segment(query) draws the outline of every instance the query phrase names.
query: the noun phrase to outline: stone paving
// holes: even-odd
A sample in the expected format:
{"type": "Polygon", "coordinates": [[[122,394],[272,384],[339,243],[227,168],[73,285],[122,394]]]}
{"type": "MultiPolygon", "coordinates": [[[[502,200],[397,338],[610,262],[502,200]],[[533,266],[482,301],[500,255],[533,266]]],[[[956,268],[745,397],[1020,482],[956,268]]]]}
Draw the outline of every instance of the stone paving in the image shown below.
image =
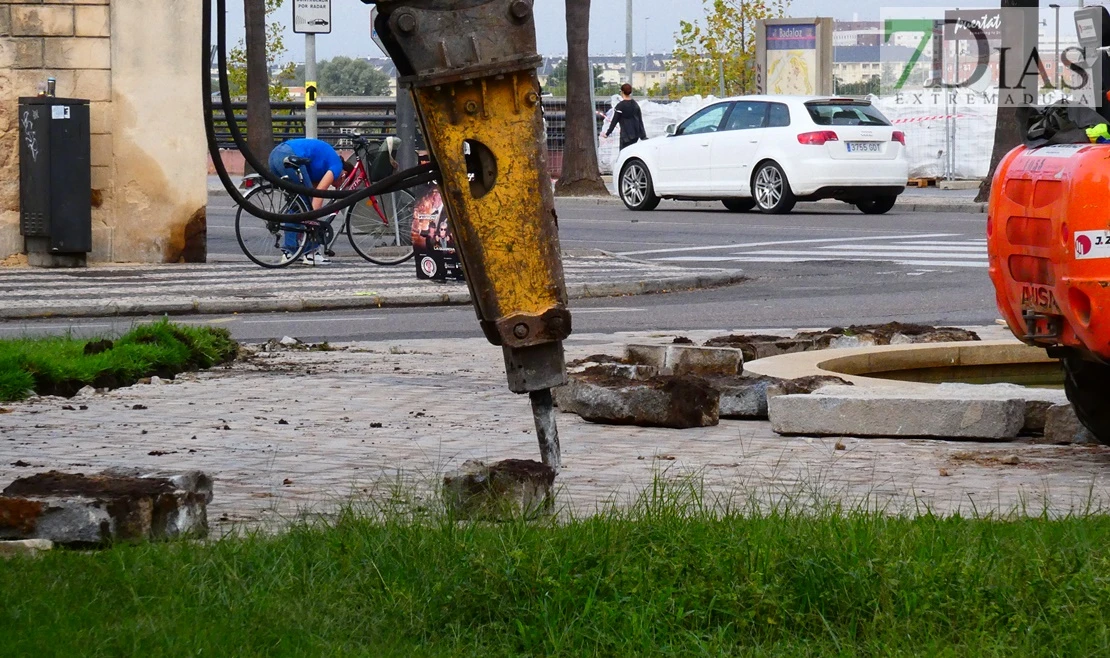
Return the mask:
{"type": "MultiPolygon", "coordinates": [[[[412,261],[393,267],[378,267],[362,261],[349,260],[322,267],[296,265],[272,271],[248,263],[183,265],[99,266],[76,270],[0,267],[0,289],[5,291],[0,318],[22,318],[52,316],[94,316],[167,313],[174,314],[319,310],[325,309],[470,303],[466,283],[418,281],[412,261]]],[[[564,254],[563,262],[569,296],[578,298],[648,293],[731,284],[743,279],[741,271],[719,269],[693,270],[677,266],[633,260],[595,251],[564,254]]]]}
{"type": "MultiPolygon", "coordinates": [[[[412,492],[428,495],[442,475],[467,459],[538,458],[528,400],[505,389],[500,351],[480,340],[431,340],[351,344],[330,352],[280,351],[162,385],[143,385],[72,399],[45,397],[7,405],[0,415],[0,488],[16,477],[50,469],[89,473],[116,466],[177,471],[199,468],[215,478],[215,495],[209,514],[218,532],[245,527],[273,528],[303,512],[330,513],[354,497],[381,495],[399,481],[412,492]]],[[[1106,507],[1110,499],[1110,448],[921,440],[779,437],[766,422],[722,421],[718,427],[678,430],[593,425],[565,412],[558,416],[565,466],[557,481],[560,505],[582,513],[613,502],[625,503],[659,477],[696,477],[712,493],[741,498],[808,500],[814,496],[901,512],[980,513],[1060,513],[1106,507]]],[[[665,335],[576,335],[568,344],[568,359],[599,353],[618,353],[626,342],[669,341],[665,335]]]]}

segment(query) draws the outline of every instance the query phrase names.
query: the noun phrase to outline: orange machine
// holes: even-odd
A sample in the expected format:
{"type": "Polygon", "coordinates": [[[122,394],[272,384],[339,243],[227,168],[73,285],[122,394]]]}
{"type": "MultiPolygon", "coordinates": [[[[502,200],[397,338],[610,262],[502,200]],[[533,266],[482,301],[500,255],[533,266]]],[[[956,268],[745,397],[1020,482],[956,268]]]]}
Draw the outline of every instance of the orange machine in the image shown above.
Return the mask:
{"type": "Polygon", "coordinates": [[[1080,419],[1102,442],[1110,444],[1110,220],[1110,145],[1066,144],[1030,149],[1023,146],[1012,150],[999,164],[993,182],[987,226],[990,272],[1001,311],[1015,335],[1026,343],[1047,348],[1064,362],[1067,392],[1080,419]]]}

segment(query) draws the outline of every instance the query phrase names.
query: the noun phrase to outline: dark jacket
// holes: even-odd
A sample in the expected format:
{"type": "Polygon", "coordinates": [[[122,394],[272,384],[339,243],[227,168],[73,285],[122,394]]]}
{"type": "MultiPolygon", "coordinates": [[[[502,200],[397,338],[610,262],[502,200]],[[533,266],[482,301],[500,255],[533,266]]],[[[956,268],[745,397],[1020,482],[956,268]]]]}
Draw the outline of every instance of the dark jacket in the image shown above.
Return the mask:
{"type": "Polygon", "coordinates": [[[613,119],[606,134],[606,138],[611,134],[616,126],[620,126],[620,148],[624,148],[642,139],[647,138],[639,105],[634,99],[622,100],[615,106],[613,119]]]}

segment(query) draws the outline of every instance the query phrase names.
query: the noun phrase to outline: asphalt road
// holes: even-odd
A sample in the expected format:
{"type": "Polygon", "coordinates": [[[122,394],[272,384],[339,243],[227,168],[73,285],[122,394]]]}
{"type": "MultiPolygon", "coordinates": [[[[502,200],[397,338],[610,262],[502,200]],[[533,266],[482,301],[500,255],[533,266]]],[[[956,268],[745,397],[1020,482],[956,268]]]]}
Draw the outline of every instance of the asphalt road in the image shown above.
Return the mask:
{"type": "MultiPolygon", "coordinates": [[[[633,213],[619,206],[561,199],[557,204],[562,247],[602,249],[640,259],[659,260],[692,268],[741,268],[751,279],[745,283],[721,289],[619,298],[585,300],[572,304],[576,333],[654,330],[678,333],[685,329],[746,330],[830,326],[893,321],[967,325],[991,324],[998,316],[986,267],[985,214],[939,214],[894,211],[882,216],[866,216],[845,204],[843,212],[815,212],[802,203],[791,215],[734,214],[723,209],[669,201],[650,213],[633,213]]],[[[227,326],[239,340],[258,340],[289,335],[309,340],[356,340],[480,336],[473,312],[469,307],[233,316],[190,316],[181,320],[227,326]]],[[[212,195],[209,208],[209,251],[211,260],[244,260],[235,241],[233,207],[227,196],[212,195]]],[[[129,327],[136,318],[114,319],[20,321],[0,324],[0,336],[76,330],[81,333],[111,333],[129,327]]],[[[340,251],[339,258],[358,258],[351,253],[340,251]]]]}

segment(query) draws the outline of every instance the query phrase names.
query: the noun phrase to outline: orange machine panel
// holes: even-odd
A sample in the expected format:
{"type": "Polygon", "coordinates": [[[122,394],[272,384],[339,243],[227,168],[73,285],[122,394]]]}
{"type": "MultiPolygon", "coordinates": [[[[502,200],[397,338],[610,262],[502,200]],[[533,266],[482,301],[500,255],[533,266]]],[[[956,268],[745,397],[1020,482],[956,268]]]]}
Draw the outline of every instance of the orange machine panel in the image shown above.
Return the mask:
{"type": "Polygon", "coordinates": [[[995,287],[998,305],[1015,336],[1028,343],[1046,347],[1056,345],[1084,348],[1110,361],[1110,172],[1110,145],[1068,144],[1029,149],[1023,146],[1012,150],[999,165],[993,182],[987,227],[990,274],[995,287]]]}

